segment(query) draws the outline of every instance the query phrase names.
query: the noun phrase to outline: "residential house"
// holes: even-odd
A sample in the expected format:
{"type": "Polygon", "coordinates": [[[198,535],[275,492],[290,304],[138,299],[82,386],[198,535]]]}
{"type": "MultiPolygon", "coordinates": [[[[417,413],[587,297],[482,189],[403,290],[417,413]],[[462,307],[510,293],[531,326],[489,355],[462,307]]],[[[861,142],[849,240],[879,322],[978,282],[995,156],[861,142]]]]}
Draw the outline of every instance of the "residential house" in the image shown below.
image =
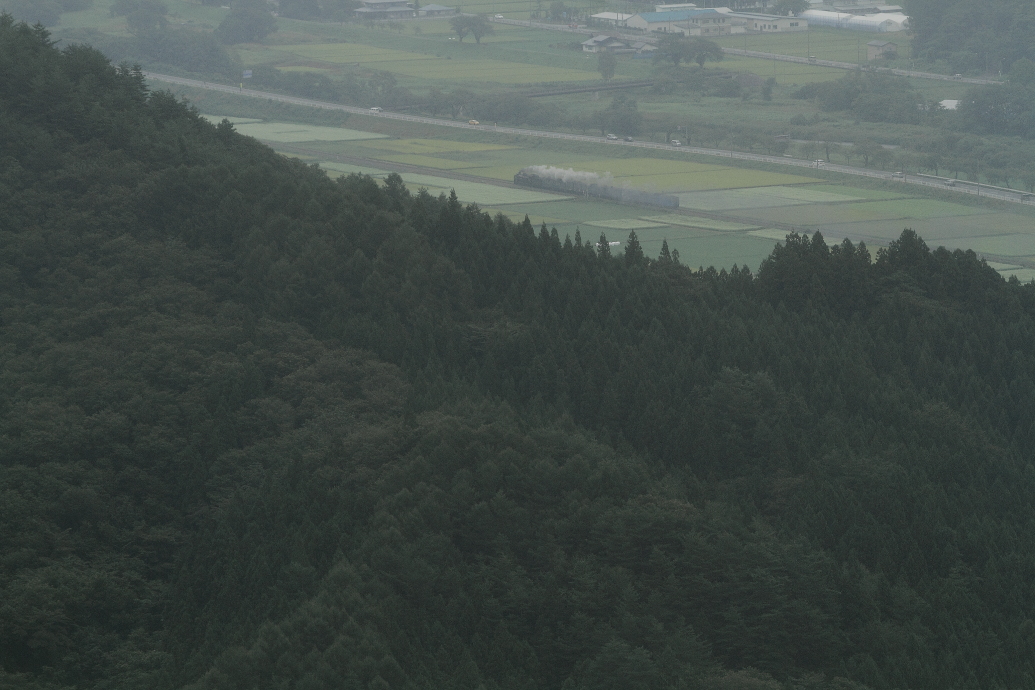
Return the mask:
{"type": "Polygon", "coordinates": [[[419,5],[418,8],[417,13],[419,17],[428,17],[452,15],[457,13],[457,9],[454,7],[449,7],[436,4],[419,5]]]}
{"type": "Polygon", "coordinates": [[[404,0],[360,0],[362,6],[356,9],[355,13],[357,17],[367,19],[392,19],[409,18],[414,16],[414,12],[411,6],[404,0]]]}
{"type": "Polygon", "coordinates": [[[596,53],[609,52],[630,52],[633,50],[626,41],[607,35],[599,35],[582,42],[582,47],[584,52],[596,53]]]}
{"type": "Polygon", "coordinates": [[[886,57],[897,57],[898,52],[898,48],[897,44],[889,41],[877,40],[867,42],[867,60],[873,60],[886,57]]]}

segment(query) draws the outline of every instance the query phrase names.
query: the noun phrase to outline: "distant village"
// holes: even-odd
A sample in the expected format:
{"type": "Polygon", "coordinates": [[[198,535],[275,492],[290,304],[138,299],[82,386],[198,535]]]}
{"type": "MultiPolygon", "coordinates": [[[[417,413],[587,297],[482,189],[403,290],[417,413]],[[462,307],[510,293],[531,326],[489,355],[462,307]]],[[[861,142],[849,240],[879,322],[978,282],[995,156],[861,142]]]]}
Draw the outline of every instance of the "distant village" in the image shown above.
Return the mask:
{"type": "MultiPolygon", "coordinates": [[[[908,30],[908,18],[899,5],[860,5],[842,6],[813,3],[810,8],[796,15],[785,16],[760,12],[754,7],[749,11],[739,7],[745,3],[728,2],[736,7],[701,7],[694,3],[666,4],[656,5],[653,12],[628,13],[602,12],[590,15],[588,27],[639,31],[644,33],[681,34],[688,36],[708,37],[747,33],[803,31],[812,25],[885,33],[908,30]]],[[[447,16],[459,13],[461,8],[399,0],[360,0],[361,6],[355,10],[356,17],[370,19],[394,19],[447,16]]],[[[587,52],[626,51],[630,46],[613,41],[595,39],[582,44],[587,52]]],[[[494,19],[505,19],[501,14],[494,19]]]]}

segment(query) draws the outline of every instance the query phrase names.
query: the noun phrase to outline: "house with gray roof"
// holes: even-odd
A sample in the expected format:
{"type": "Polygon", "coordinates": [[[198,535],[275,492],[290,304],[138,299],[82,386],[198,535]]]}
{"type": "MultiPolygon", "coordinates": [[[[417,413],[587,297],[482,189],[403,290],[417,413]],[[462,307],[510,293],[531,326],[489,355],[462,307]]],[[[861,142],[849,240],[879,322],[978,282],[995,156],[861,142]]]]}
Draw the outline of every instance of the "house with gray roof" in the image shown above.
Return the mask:
{"type": "Polygon", "coordinates": [[[404,0],[361,0],[362,6],[354,10],[357,18],[370,19],[396,19],[414,17],[414,12],[411,6],[404,0]]]}
{"type": "Polygon", "coordinates": [[[427,17],[452,15],[457,13],[457,8],[444,6],[436,4],[419,5],[417,12],[419,17],[427,17]]]}

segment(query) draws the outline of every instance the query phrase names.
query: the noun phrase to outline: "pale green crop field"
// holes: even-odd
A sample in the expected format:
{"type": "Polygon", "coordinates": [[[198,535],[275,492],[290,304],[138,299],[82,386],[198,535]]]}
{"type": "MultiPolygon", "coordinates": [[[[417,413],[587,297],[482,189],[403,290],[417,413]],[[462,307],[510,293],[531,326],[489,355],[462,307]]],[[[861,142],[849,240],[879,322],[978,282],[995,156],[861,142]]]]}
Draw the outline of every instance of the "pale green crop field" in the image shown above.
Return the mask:
{"type": "Polygon", "coordinates": [[[677,174],[640,176],[636,178],[636,187],[648,187],[662,191],[675,192],[679,191],[686,192],[704,190],[722,190],[757,187],[762,186],[800,184],[817,181],[816,179],[792,174],[779,173],[743,168],[717,168],[716,170],[677,174]]]}
{"type": "Polygon", "coordinates": [[[597,81],[600,75],[594,69],[580,70],[503,61],[482,56],[472,56],[467,59],[453,59],[426,54],[352,43],[326,43],[317,44],[280,45],[273,49],[261,51],[240,51],[243,63],[250,65],[293,59],[302,59],[319,63],[335,65],[356,65],[422,79],[437,80],[488,82],[511,84],[529,84],[550,82],[597,81]]]}
{"type": "Polygon", "coordinates": [[[845,203],[865,199],[879,199],[884,194],[886,200],[902,198],[901,195],[887,194],[878,190],[864,190],[833,185],[825,185],[832,190],[828,192],[811,185],[793,188],[779,186],[745,189],[729,189],[680,194],[680,206],[705,211],[723,211],[745,209],[761,209],[803,205],[822,202],[833,203],[845,203]]]}
{"type": "Polygon", "coordinates": [[[1028,234],[1012,234],[972,238],[948,239],[942,242],[948,249],[971,249],[980,254],[989,254],[1007,257],[1029,257],[1035,255],[1035,232],[1028,234]]]}
{"type": "Polygon", "coordinates": [[[651,221],[673,226],[678,226],[725,232],[744,232],[756,229],[758,225],[750,225],[719,220],[709,218],[676,214],[660,216],[644,216],[644,220],[651,221]]]}
{"type": "Polygon", "coordinates": [[[248,122],[235,125],[235,129],[240,133],[263,141],[287,143],[318,141],[352,141],[384,138],[388,135],[365,132],[351,129],[271,122],[248,122]]]}
{"type": "MultiPolygon", "coordinates": [[[[875,38],[872,33],[822,27],[810,27],[808,31],[798,32],[784,32],[734,35],[712,39],[724,47],[802,57],[814,56],[818,59],[853,63],[866,62],[866,43],[875,38]]],[[[881,40],[889,40],[898,44],[899,54],[905,56],[909,53],[909,37],[904,33],[881,34],[881,40]]]]}
{"type": "Polygon", "coordinates": [[[614,230],[641,230],[651,228],[663,228],[669,226],[667,224],[639,218],[622,218],[624,219],[606,220],[601,220],[588,222],[587,225],[600,228],[614,230]]]}
{"type": "Polygon", "coordinates": [[[409,165],[434,168],[444,170],[476,169],[478,166],[473,165],[469,162],[451,160],[437,157],[417,155],[390,155],[380,157],[381,160],[409,165]]]}
{"type": "Polygon", "coordinates": [[[790,207],[740,210],[737,214],[764,222],[771,222],[812,227],[821,225],[867,221],[896,220],[908,225],[909,221],[981,214],[987,212],[982,209],[964,205],[927,199],[902,199],[887,201],[871,201],[841,204],[809,204],[790,207]]]}
{"type": "Polygon", "coordinates": [[[813,203],[842,202],[861,200],[865,198],[840,192],[832,192],[828,189],[793,187],[776,186],[757,190],[758,194],[762,196],[770,196],[775,198],[813,203]]]}
{"type": "Polygon", "coordinates": [[[734,55],[726,55],[719,65],[725,69],[740,72],[749,72],[766,78],[774,77],[778,84],[790,84],[801,85],[811,83],[834,80],[843,77],[847,71],[843,69],[782,61],[767,60],[762,58],[746,57],[734,55]]]}
{"type": "MultiPolygon", "coordinates": [[[[843,197],[842,199],[829,199],[833,201],[858,199],[885,200],[903,198],[908,195],[887,190],[873,189],[826,183],[814,187],[809,185],[794,188],[791,193],[795,195],[805,194],[812,190],[818,191],[822,194],[831,194],[843,197]]],[[[787,194],[787,198],[804,198],[804,197],[787,194]]],[[[821,197],[808,200],[822,201],[821,197]]]]}
{"type": "Polygon", "coordinates": [[[392,139],[369,145],[377,149],[391,151],[402,154],[412,154],[431,155],[443,153],[463,153],[511,150],[515,148],[511,146],[473,142],[453,141],[446,139],[392,139]]]}

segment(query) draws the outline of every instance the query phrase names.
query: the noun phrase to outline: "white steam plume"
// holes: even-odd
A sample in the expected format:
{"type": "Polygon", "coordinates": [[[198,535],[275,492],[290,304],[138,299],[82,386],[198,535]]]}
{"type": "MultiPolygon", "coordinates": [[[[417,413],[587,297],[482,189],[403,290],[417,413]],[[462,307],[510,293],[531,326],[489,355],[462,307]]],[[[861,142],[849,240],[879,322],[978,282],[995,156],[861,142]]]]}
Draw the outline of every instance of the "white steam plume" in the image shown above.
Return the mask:
{"type": "Polygon", "coordinates": [[[576,171],[570,168],[566,169],[551,166],[539,165],[526,167],[523,172],[537,175],[543,178],[559,179],[567,183],[573,183],[605,185],[613,185],[613,176],[609,173],[599,174],[591,172],[576,171]]]}

